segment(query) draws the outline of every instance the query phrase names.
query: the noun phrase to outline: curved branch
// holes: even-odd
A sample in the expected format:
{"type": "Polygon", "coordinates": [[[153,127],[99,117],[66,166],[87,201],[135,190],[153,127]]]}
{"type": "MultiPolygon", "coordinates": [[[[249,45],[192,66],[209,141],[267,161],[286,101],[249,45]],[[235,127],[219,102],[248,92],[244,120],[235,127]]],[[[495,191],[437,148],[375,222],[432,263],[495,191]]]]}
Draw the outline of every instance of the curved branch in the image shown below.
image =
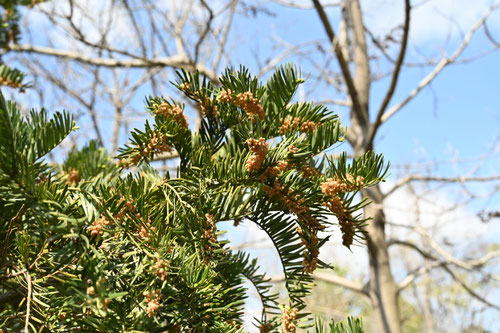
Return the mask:
{"type": "Polygon", "coordinates": [[[486,21],[483,26],[484,31],[486,36],[493,45],[498,48],[499,46],[500,48],[500,43],[494,39],[494,38],[489,30],[488,26],[486,21]]]}
{"type": "MultiPolygon", "coordinates": [[[[460,284],[470,295],[485,304],[498,310],[500,310],[500,306],[492,303],[483,297],[478,294],[462,280],[448,267],[448,263],[444,261],[438,261],[435,257],[428,253],[424,251],[414,244],[410,242],[394,240],[391,244],[396,244],[406,246],[416,251],[426,258],[436,261],[430,266],[434,265],[442,267],[452,278],[454,280],[460,284]]],[[[399,290],[403,289],[408,285],[414,280],[416,276],[414,277],[406,278],[401,281],[399,285],[399,290]],[[404,281],[408,279],[412,281],[404,281]]]]}
{"type": "Polygon", "coordinates": [[[423,228],[419,226],[415,226],[413,229],[427,240],[432,249],[433,249],[446,260],[446,261],[466,270],[472,270],[483,266],[490,260],[500,256],[500,250],[493,251],[488,253],[481,258],[465,261],[459,259],[455,257],[450,254],[440,246],[427,234],[423,228]]]}
{"type": "Polygon", "coordinates": [[[386,112],[385,112],[381,118],[381,123],[385,122],[395,114],[416,96],[424,88],[429,85],[446,66],[455,62],[469,44],[474,33],[483,25],[494,10],[500,6],[500,2],[495,3],[469,31],[464,38],[461,44],[450,57],[443,58],[429,74],[425,78],[421,80],[417,87],[411,91],[407,97],[397,104],[392,107],[386,112]]]}
{"type": "Polygon", "coordinates": [[[21,45],[11,44],[8,51],[17,52],[34,53],[52,56],[72,60],[91,65],[115,68],[117,67],[132,68],[172,67],[173,68],[186,68],[196,70],[205,75],[214,82],[218,82],[217,75],[212,71],[199,63],[192,64],[189,58],[185,56],[178,55],[167,57],[160,57],[149,59],[142,58],[132,59],[117,59],[98,57],[89,57],[79,52],[64,50],[42,46],[36,46],[27,44],[21,45]]]}
{"type": "Polygon", "coordinates": [[[478,294],[461,279],[457,277],[455,273],[446,265],[443,265],[443,267],[450,276],[457,282],[472,296],[481,302],[482,302],[487,305],[500,311],[500,306],[493,303],[492,303],[483,297],[478,294]]]}
{"type": "Polygon", "coordinates": [[[378,129],[382,122],[382,117],[395,91],[401,69],[406,52],[407,48],[409,32],[411,7],[410,0],[405,0],[405,18],[403,32],[403,37],[401,43],[401,47],[400,52],[395,65],[393,73],[391,82],[388,90],[380,106],[375,122],[371,127],[369,137],[367,144],[368,149],[372,148],[374,138],[378,129]]]}
{"type": "Polygon", "coordinates": [[[25,324],[24,331],[28,333],[29,325],[30,311],[31,307],[32,293],[32,280],[29,271],[26,271],[25,274],[27,285],[26,307],[26,311],[25,324]]]}
{"type": "Polygon", "coordinates": [[[425,274],[429,272],[435,268],[443,265],[443,263],[439,261],[436,261],[429,264],[421,267],[415,270],[398,283],[398,290],[399,292],[407,287],[419,276],[425,274]]]}
{"type": "Polygon", "coordinates": [[[222,38],[220,40],[218,45],[219,49],[214,61],[213,65],[212,67],[214,71],[217,71],[221,61],[228,38],[230,29],[233,21],[234,13],[235,15],[236,6],[238,1],[237,0],[233,0],[230,4],[230,10],[228,19],[224,28],[224,30],[222,34],[222,38]]]}
{"type": "Polygon", "coordinates": [[[318,280],[324,282],[332,283],[350,290],[361,294],[369,298],[370,298],[369,294],[366,288],[366,284],[364,285],[358,282],[349,280],[345,278],[336,275],[330,274],[323,272],[313,272],[313,278],[318,280]]]}
{"type": "MultiPolygon", "coordinates": [[[[312,277],[316,280],[333,284],[355,292],[363,295],[368,298],[370,297],[365,287],[361,283],[357,282],[335,275],[322,272],[313,272],[312,277]]],[[[280,276],[275,276],[271,277],[271,282],[284,282],[286,278],[282,275],[278,275],[280,276]]]]}
{"type": "Polygon", "coordinates": [[[483,177],[461,177],[463,176],[455,177],[440,177],[428,176],[414,175],[410,175],[403,178],[394,185],[389,191],[384,194],[384,197],[387,197],[393,193],[398,189],[403,186],[407,184],[415,181],[430,182],[455,183],[461,183],[463,184],[469,182],[486,182],[491,181],[500,180],[500,175],[491,176],[483,177]]]}
{"type": "Polygon", "coordinates": [[[262,77],[269,72],[273,70],[285,59],[295,52],[299,51],[304,45],[297,45],[287,47],[283,52],[282,52],[272,59],[271,59],[263,67],[259,69],[259,71],[256,75],[258,78],[262,77]]]}
{"type": "Polygon", "coordinates": [[[205,0],[200,0],[200,1],[202,5],[207,11],[209,15],[208,19],[206,20],[204,29],[203,29],[195,46],[194,62],[197,63],[199,59],[199,50],[201,45],[211,28],[211,25],[214,18],[214,14],[212,10],[208,5],[205,0]]]}
{"type": "Polygon", "coordinates": [[[341,69],[348,91],[350,97],[354,108],[357,112],[361,112],[362,108],[359,99],[350,71],[349,66],[344,57],[343,52],[339,44],[339,42],[335,34],[322,5],[319,2],[319,0],[313,0],[314,5],[318,14],[329,39],[333,45],[335,53],[341,69]]]}
{"type": "MultiPolygon", "coordinates": [[[[295,1],[275,0],[271,0],[274,2],[281,5],[290,7],[294,8],[307,9],[314,9],[314,6],[306,5],[294,2],[295,1]]],[[[342,1],[338,1],[334,2],[321,5],[325,8],[328,7],[335,7],[340,6],[342,5],[342,1]]]]}

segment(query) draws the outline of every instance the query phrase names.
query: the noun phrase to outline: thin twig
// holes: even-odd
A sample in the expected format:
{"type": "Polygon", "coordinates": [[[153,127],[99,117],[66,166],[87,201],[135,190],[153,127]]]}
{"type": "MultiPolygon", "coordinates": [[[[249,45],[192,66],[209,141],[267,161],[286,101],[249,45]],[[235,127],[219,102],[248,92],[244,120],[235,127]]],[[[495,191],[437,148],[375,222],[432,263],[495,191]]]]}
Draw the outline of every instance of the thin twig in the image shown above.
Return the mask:
{"type": "Polygon", "coordinates": [[[3,248],[2,249],[2,254],[1,258],[0,266],[2,266],[6,258],[6,252],[8,248],[9,245],[9,241],[12,230],[13,225],[15,224],[26,209],[26,205],[24,204],[23,203],[16,215],[10,220],[9,224],[9,228],[5,239],[3,248]]]}
{"type": "Polygon", "coordinates": [[[443,58],[429,74],[425,78],[421,80],[417,87],[410,92],[409,95],[400,102],[392,107],[382,115],[381,122],[384,123],[395,114],[409,102],[424,88],[429,85],[446,66],[455,62],[469,44],[474,33],[483,25],[494,10],[500,6],[500,1],[491,6],[490,8],[483,16],[469,31],[465,36],[461,44],[450,57],[443,58]]]}
{"type": "Polygon", "coordinates": [[[215,72],[217,71],[221,61],[228,38],[230,29],[233,21],[233,19],[238,1],[239,0],[233,0],[230,4],[230,10],[228,18],[222,34],[222,38],[220,40],[218,45],[219,49],[214,61],[213,66],[213,71],[215,72]]]}
{"type": "Polygon", "coordinates": [[[410,17],[411,9],[410,0],[405,0],[405,18],[403,32],[403,37],[401,43],[401,48],[394,69],[390,85],[388,90],[379,108],[375,122],[370,128],[367,144],[367,150],[372,149],[373,141],[377,131],[382,122],[382,117],[395,91],[401,69],[406,52],[408,41],[409,32],[410,24],[410,17]]]}
{"type": "Polygon", "coordinates": [[[398,283],[398,290],[401,291],[407,287],[419,276],[425,274],[429,272],[435,268],[440,266],[444,263],[439,261],[435,261],[431,263],[418,268],[408,275],[402,280],[398,283]]]}
{"type": "MultiPolygon", "coordinates": [[[[365,297],[370,298],[369,294],[365,287],[361,283],[357,282],[335,275],[322,272],[316,272],[312,275],[315,280],[329,283],[334,284],[339,286],[350,290],[365,296],[365,297]]],[[[271,277],[271,282],[284,282],[286,278],[282,275],[278,276],[271,277]]]]}
{"type": "Polygon", "coordinates": [[[188,57],[181,55],[176,55],[168,57],[159,57],[148,59],[122,59],[114,58],[90,57],[80,52],[58,49],[50,47],[37,46],[26,44],[22,45],[18,44],[9,45],[9,51],[18,52],[34,53],[58,57],[76,61],[87,64],[92,65],[114,68],[118,67],[133,68],[171,67],[176,68],[188,68],[196,70],[205,75],[215,82],[218,82],[217,75],[212,71],[200,63],[192,64],[188,57]]]}
{"type": "Polygon", "coordinates": [[[27,285],[27,297],[26,310],[25,329],[24,327],[25,332],[28,332],[29,324],[30,311],[32,294],[32,280],[28,269],[25,273],[27,285]]]}
{"type": "Polygon", "coordinates": [[[205,23],[205,27],[200,34],[198,38],[198,40],[195,46],[195,52],[193,62],[196,63],[199,61],[199,50],[201,45],[211,28],[211,24],[214,18],[214,14],[212,10],[204,0],[200,0],[200,1],[202,5],[208,12],[209,16],[205,23]]]}
{"type": "MultiPolygon", "coordinates": [[[[457,282],[473,297],[493,308],[500,310],[500,306],[492,303],[477,293],[462,280],[448,267],[449,263],[445,261],[441,261],[437,260],[434,256],[421,249],[417,246],[411,242],[394,240],[390,243],[406,246],[417,251],[419,253],[426,258],[437,262],[436,267],[441,267],[457,282]]],[[[410,283],[404,282],[406,284],[400,283],[400,288],[410,283]]],[[[402,282],[405,280],[404,278],[402,282]]]]}
{"type": "Polygon", "coordinates": [[[332,104],[342,106],[351,107],[352,105],[351,101],[349,100],[341,100],[329,99],[325,99],[327,100],[323,100],[315,101],[314,104],[317,105],[323,105],[332,104]]]}
{"type": "Polygon", "coordinates": [[[394,193],[396,190],[409,183],[418,181],[423,182],[431,182],[454,183],[461,183],[463,184],[471,182],[488,182],[493,181],[500,180],[500,175],[489,176],[483,177],[464,177],[460,176],[456,177],[442,177],[428,176],[414,175],[410,175],[403,178],[396,183],[388,192],[384,193],[384,197],[387,197],[394,193]]]}
{"type": "Polygon", "coordinates": [[[354,109],[360,112],[362,109],[360,104],[359,99],[350,71],[349,66],[344,58],[343,53],[333,29],[324,10],[324,9],[318,0],[313,0],[314,5],[318,14],[329,39],[334,47],[334,50],[347,86],[349,95],[351,98],[354,109]]]}
{"type": "MultiPolygon", "coordinates": [[[[290,7],[294,8],[305,9],[314,9],[314,6],[306,5],[298,3],[293,1],[277,0],[271,0],[274,2],[281,5],[290,7]]],[[[334,2],[328,3],[321,5],[325,8],[330,7],[337,7],[342,5],[343,1],[336,1],[334,2]]]]}

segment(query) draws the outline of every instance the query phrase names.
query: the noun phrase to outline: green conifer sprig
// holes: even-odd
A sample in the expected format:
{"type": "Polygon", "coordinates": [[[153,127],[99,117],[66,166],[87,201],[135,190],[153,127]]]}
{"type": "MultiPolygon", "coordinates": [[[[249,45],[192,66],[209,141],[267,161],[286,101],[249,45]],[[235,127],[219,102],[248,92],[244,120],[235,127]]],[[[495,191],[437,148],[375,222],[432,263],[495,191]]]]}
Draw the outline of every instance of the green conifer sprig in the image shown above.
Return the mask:
{"type": "MultiPolygon", "coordinates": [[[[381,156],[370,154],[351,161],[344,155],[334,158],[320,157],[341,141],[344,131],[337,116],[324,107],[292,101],[294,94],[303,80],[292,65],[277,70],[263,85],[245,69],[225,71],[218,87],[199,75],[181,71],[176,86],[189,98],[196,102],[202,117],[199,129],[187,123],[184,105],[160,97],[148,98],[145,105],[155,119],[131,133],[131,142],[119,151],[119,163],[112,164],[104,149],[93,141],[80,150],[73,150],[62,165],[47,165],[43,157],[76,128],[67,112],[55,113],[51,119],[45,111],[31,113],[28,123],[13,104],[0,99],[0,212],[0,275],[0,327],[18,330],[28,325],[28,330],[37,331],[44,325],[48,330],[80,329],[86,331],[139,331],[150,332],[173,331],[242,332],[244,302],[248,295],[244,287],[246,280],[254,285],[264,307],[256,324],[262,332],[281,330],[290,332],[313,325],[310,315],[304,311],[305,299],[314,283],[311,273],[316,269],[331,267],[318,259],[320,249],[331,235],[326,230],[338,221],[347,247],[362,233],[362,223],[369,223],[358,212],[368,202],[354,200],[357,192],[382,180],[387,169],[381,156]],[[258,268],[258,262],[243,252],[230,252],[228,240],[223,240],[217,224],[223,221],[254,223],[266,233],[277,252],[289,300],[288,304],[280,306],[267,277],[258,268]],[[178,154],[179,164],[176,174],[160,175],[149,163],[163,153],[178,154]],[[132,167],[131,172],[124,172],[125,167],[132,167]]],[[[337,332],[340,326],[329,325],[331,332],[337,332]]]]}
{"type": "MultiPolygon", "coordinates": [[[[20,32],[19,23],[20,17],[19,10],[19,6],[25,6],[32,7],[37,4],[46,1],[44,0],[5,0],[0,2],[0,49],[7,51],[9,50],[9,44],[18,42],[20,38],[20,32]]],[[[21,71],[4,64],[3,65],[0,59],[0,85],[18,89],[23,93],[27,88],[31,87],[31,84],[24,81],[26,75],[21,71]]]]}

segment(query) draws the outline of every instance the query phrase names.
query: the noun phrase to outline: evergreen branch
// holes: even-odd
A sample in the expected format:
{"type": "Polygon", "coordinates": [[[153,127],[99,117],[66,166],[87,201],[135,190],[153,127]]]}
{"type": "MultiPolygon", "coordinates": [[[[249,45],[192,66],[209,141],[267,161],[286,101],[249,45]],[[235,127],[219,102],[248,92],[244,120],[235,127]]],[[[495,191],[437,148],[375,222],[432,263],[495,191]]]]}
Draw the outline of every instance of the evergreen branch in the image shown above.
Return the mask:
{"type": "Polygon", "coordinates": [[[363,326],[361,319],[359,318],[347,317],[347,323],[343,322],[336,322],[332,319],[326,326],[322,319],[317,318],[315,322],[315,333],[364,333],[363,326]]]}
{"type": "Polygon", "coordinates": [[[31,304],[32,296],[32,280],[29,271],[26,271],[25,274],[27,285],[26,307],[25,324],[24,331],[28,332],[30,317],[31,304]]]}
{"type": "Polygon", "coordinates": [[[18,88],[22,93],[25,89],[30,87],[30,84],[23,83],[25,76],[26,75],[17,69],[9,67],[3,64],[0,67],[0,85],[2,85],[14,88],[18,88]]]}
{"type": "Polygon", "coordinates": [[[257,274],[258,267],[256,258],[249,262],[249,254],[245,254],[244,252],[239,251],[233,256],[235,261],[241,263],[242,267],[241,270],[241,274],[251,282],[257,291],[261,300],[263,308],[262,317],[260,321],[265,325],[274,316],[279,313],[278,304],[278,294],[269,294],[272,285],[267,283],[271,280],[270,279],[266,279],[264,274],[257,274]],[[266,318],[266,315],[270,316],[270,319],[266,318]]]}
{"type": "MultiPolygon", "coordinates": [[[[292,218],[285,218],[283,212],[267,213],[260,213],[260,209],[256,209],[257,215],[248,219],[255,223],[266,232],[272,242],[278,253],[285,278],[285,285],[288,292],[292,307],[296,307],[300,310],[304,308],[305,304],[303,298],[307,295],[312,286],[312,278],[303,272],[302,259],[302,246],[298,243],[299,239],[294,233],[296,226],[292,218]]],[[[263,202],[258,206],[262,206],[263,202]]]]}
{"type": "MultiPolygon", "coordinates": [[[[342,130],[337,116],[324,107],[307,103],[290,103],[297,86],[302,82],[293,66],[284,66],[264,86],[242,66],[239,71],[227,70],[221,77],[219,87],[197,73],[179,72],[178,88],[199,105],[204,117],[196,131],[189,130],[182,105],[162,98],[147,98],[147,108],[154,116],[154,122],[147,121],[143,130],[133,129],[130,143],[120,150],[121,166],[140,165],[128,175],[123,175],[95,140],[79,150],[72,150],[63,164],[47,166],[37,160],[56,146],[75,127],[68,113],[57,113],[50,119],[46,111],[32,112],[28,123],[13,104],[0,99],[0,140],[1,186],[0,197],[6,208],[0,216],[2,238],[15,233],[16,241],[9,245],[13,250],[6,255],[8,262],[23,262],[24,271],[16,266],[6,268],[6,278],[0,280],[3,291],[22,287],[14,277],[24,274],[37,274],[28,287],[35,293],[26,309],[26,324],[37,330],[39,313],[49,325],[61,325],[89,330],[123,330],[125,326],[145,331],[194,329],[241,333],[241,313],[246,293],[242,283],[245,276],[256,287],[264,308],[261,320],[257,320],[262,331],[278,327],[277,297],[264,275],[257,273],[257,261],[242,253],[230,255],[217,227],[218,221],[248,219],[265,231],[278,253],[288,293],[288,304],[282,310],[292,321],[285,324],[290,327],[310,325],[308,312],[298,312],[306,307],[305,300],[313,285],[312,271],[329,266],[318,259],[319,250],[330,237],[320,237],[319,233],[328,223],[329,212],[323,207],[322,179],[330,175],[349,188],[351,174],[366,176],[366,187],[376,184],[385,174],[382,157],[367,153],[347,166],[346,156],[331,160],[332,166],[314,159],[342,139],[342,130]],[[168,172],[164,179],[148,164],[154,157],[175,148],[180,160],[176,178],[168,172]],[[59,311],[57,315],[47,316],[47,308],[59,311]],[[293,118],[293,123],[287,124],[282,120],[293,118]]],[[[343,196],[345,213],[351,214],[367,202],[354,203],[352,195],[343,196]]],[[[23,327],[18,317],[9,317],[5,323],[15,329],[23,327]]],[[[17,303],[20,310],[24,303],[4,293],[1,297],[17,303]]],[[[360,225],[365,221],[357,216],[351,219],[360,225]]]]}

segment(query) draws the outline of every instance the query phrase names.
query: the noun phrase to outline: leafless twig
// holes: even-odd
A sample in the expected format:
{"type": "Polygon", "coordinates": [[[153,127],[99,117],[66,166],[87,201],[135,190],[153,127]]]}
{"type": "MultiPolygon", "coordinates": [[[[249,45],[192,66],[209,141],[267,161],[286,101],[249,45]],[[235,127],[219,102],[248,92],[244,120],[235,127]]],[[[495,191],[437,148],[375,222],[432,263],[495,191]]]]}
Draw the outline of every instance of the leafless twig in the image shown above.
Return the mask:
{"type": "Polygon", "coordinates": [[[23,331],[28,332],[29,327],[30,311],[31,307],[32,291],[32,283],[31,276],[29,272],[29,270],[28,269],[25,273],[26,280],[27,284],[27,292],[26,309],[25,326],[23,331]]]}
{"type": "MultiPolygon", "coordinates": [[[[313,274],[313,278],[320,281],[334,284],[345,288],[355,292],[364,296],[369,299],[370,297],[365,287],[360,283],[341,277],[337,275],[320,272],[316,272],[313,274]]],[[[284,276],[274,276],[270,278],[272,282],[281,282],[285,281],[284,276]]]]}
{"type": "Polygon", "coordinates": [[[497,2],[489,8],[487,12],[482,17],[469,31],[465,36],[461,44],[450,57],[443,58],[429,74],[425,78],[421,80],[417,87],[410,92],[409,95],[400,102],[388,109],[381,118],[381,122],[384,123],[395,114],[409,102],[424,88],[430,84],[445,67],[455,62],[469,44],[473,36],[478,29],[483,26],[487,19],[495,9],[499,7],[500,3],[497,2]]]}
{"type": "Polygon", "coordinates": [[[368,149],[372,149],[373,141],[378,129],[382,122],[382,117],[394,93],[396,87],[403,62],[406,52],[408,41],[409,30],[410,24],[410,17],[411,9],[410,0],[405,0],[405,15],[403,31],[403,37],[401,43],[401,48],[394,68],[392,77],[390,85],[388,90],[383,100],[377,113],[376,119],[374,123],[370,128],[370,130],[367,143],[368,149]]]}

